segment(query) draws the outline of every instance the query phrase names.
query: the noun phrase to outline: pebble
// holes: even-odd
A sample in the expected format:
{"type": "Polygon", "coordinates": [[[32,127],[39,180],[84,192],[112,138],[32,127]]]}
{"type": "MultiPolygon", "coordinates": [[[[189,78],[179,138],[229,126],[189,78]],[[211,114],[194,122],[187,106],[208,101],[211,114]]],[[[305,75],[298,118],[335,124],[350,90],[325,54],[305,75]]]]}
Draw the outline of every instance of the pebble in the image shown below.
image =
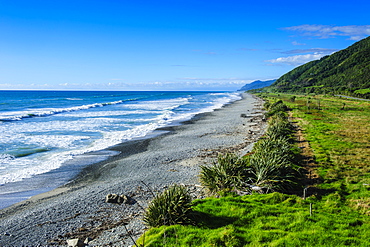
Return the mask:
{"type": "MultiPolygon", "coordinates": [[[[153,138],[141,152],[96,166],[92,165],[87,177],[65,186],[70,191],[51,197],[32,201],[12,207],[7,208],[0,211],[0,227],[4,232],[0,239],[0,246],[43,246],[50,245],[65,246],[67,239],[81,238],[76,233],[82,234],[81,239],[90,238],[89,246],[121,246],[125,247],[134,245],[129,236],[127,229],[135,240],[144,232],[145,227],[141,218],[146,207],[155,194],[175,183],[187,185],[194,198],[205,198],[204,193],[198,179],[199,169],[200,164],[212,162],[219,152],[225,152],[237,149],[231,148],[239,145],[245,149],[249,145],[242,145],[248,135],[246,131],[247,127],[242,125],[248,123],[248,119],[239,116],[249,110],[248,114],[252,114],[254,105],[261,101],[247,94],[244,99],[226,106],[221,110],[210,113],[188,124],[176,126],[172,132],[153,138]],[[106,194],[130,195],[134,200],[132,204],[117,204],[105,203],[106,194]],[[11,238],[7,234],[11,231],[18,238],[11,238]],[[215,150],[209,155],[206,150],[215,150]],[[175,169],[176,173],[169,170],[175,169]]],[[[262,126],[260,130],[256,130],[254,140],[263,134],[265,124],[260,117],[255,117],[254,121],[262,126]]],[[[125,148],[135,148],[135,143],[129,146],[125,148]]]]}

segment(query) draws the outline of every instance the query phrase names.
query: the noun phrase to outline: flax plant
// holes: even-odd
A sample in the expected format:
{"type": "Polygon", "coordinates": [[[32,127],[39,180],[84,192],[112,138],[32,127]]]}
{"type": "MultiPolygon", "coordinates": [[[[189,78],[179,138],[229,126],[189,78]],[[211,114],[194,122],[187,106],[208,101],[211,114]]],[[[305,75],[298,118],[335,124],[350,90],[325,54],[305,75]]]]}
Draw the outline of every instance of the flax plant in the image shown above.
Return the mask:
{"type": "Polygon", "coordinates": [[[278,151],[262,151],[254,153],[249,159],[250,169],[249,183],[259,187],[264,188],[266,192],[279,191],[285,191],[293,187],[296,183],[296,176],[298,173],[297,169],[293,166],[286,156],[281,156],[278,151]]]}
{"type": "Polygon", "coordinates": [[[230,190],[235,188],[239,188],[244,179],[246,171],[247,165],[246,159],[241,158],[234,154],[228,154],[224,155],[218,155],[218,162],[212,166],[201,166],[200,179],[201,183],[206,186],[211,193],[218,192],[225,190],[230,190]]]}
{"type": "Polygon", "coordinates": [[[186,224],[190,222],[191,208],[191,203],[192,199],[185,186],[174,184],[164,191],[156,196],[152,201],[145,212],[144,217],[144,222],[147,226],[152,227],[158,227],[164,225],[186,224]]]}

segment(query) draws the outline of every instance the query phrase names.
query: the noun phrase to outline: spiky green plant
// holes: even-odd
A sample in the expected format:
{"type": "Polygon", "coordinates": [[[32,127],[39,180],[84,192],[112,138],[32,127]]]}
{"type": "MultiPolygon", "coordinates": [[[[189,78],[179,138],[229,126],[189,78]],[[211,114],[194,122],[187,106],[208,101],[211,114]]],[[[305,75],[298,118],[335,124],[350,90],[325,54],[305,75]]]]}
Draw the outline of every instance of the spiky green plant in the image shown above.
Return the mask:
{"type": "Polygon", "coordinates": [[[266,138],[259,140],[254,146],[253,150],[255,153],[264,152],[270,152],[275,153],[280,156],[283,157],[291,162],[295,163],[297,162],[300,151],[295,145],[291,144],[289,139],[286,137],[278,135],[271,135],[266,138]]]}
{"type": "Polygon", "coordinates": [[[258,141],[253,148],[253,153],[249,159],[249,167],[250,165],[249,175],[247,182],[251,183],[256,186],[267,188],[267,191],[284,191],[296,184],[301,176],[299,172],[299,167],[293,164],[297,162],[299,151],[297,147],[293,145],[294,139],[295,126],[289,121],[287,111],[288,107],[280,100],[272,104],[268,104],[268,111],[266,115],[270,117],[268,129],[267,129],[265,138],[258,141]]]}
{"type": "Polygon", "coordinates": [[[281,111],[278,111],[274,113],[270,118],[269,122],[270,124],[274,124],[274,123],[283,121],[287,122],[288,120],[288,113],[284,111],[285,112],[281,111]]]}
{"type": "Polygon", "coordinates": [[[219,156],[217,163],[212,166],[201,166],[200,180],[210,191],[217,193],[234,189],[249,191],[257,186],[263,188],[263,191],[284,191],[296,184],[300,177],[299,168],[295,165],[298,159],[299,149],[293,145],[295,126],[289,122],[287,112],[288,108],[281,100],[271,104],[267,102],[265,106],[269,111],[267,116],[270,116],[268,129],[265,138],[258,141],[255,145],[251,154],[245,158],[240,158],[236,155],[228,154],[219,156]]]}
{"type": "Polygon", "coordinates": [[[271,105],[272,104],[268,101],[265,101],[264,106],[263,104],[264,109],[268,110],[271,105]]]}
{"type": "Polygon", "coordinates": [[[190,217],[191,211],[191,203],[192,199],[186,187],[181,185],[174,184],[164,191],[156,196],[152,201],[145,212],[144,217],[144,222],[147,226],[152,227],[156,227],[164,225],[186,224],[191,221],[190,217]]]}
{"type": "Polygon", "coordinates": [[[267,189],[266,193],[267,192],[274,191],[284,191],[288,189],[293,187],[296,183],[299,177],[299,173],[297,168],[285,157],[279,154],[278,150],[271,151],[263,151],[257,152],[250,156],[249,163],[250,161],[250,175],[247,182],[254,185],[267,189]]]}
{"type": "Polygon", "coordinates": [[[229,190],[240,187],[244,179],[248,162],[247,160],[239,157],[237,155],[228,153],[228,154],[218,156],[218,162],[210,166],[201,166],[200,179],[201,182],[211,193],[218,192],[225,190],[229,190]]]}
{"type": "Polygon", "coordinates": [[[269,125],[268,131],[272,131],[269,129],[277,128],[275,127],[282,128],[282,130],[286,131],[287,134],[289,134],[294,131],[294,127],[289,121],[281,119],[277,119],[279,120],[271,121],[271,123],[269,125]]]}
{"type": "Polygon", "coordinates": [[[268,117],[273,115],[277,113],[278,112],[286,112],[288,109],[288,107],[284,104],[282,100],[280,100],[272,104],[267,103],[265,106],[268,111],[267,113],[266,111],[266,116],[268,117]]]}

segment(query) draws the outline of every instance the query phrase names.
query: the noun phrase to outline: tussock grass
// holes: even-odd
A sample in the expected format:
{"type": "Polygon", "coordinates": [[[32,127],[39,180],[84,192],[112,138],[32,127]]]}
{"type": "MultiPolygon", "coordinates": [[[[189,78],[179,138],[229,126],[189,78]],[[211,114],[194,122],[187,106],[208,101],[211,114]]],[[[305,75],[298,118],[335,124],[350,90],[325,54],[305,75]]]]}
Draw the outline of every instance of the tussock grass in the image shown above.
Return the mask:
{"type": "Polygon", "coordinates": [[[248,166],[247,160],[240,157],[234,154],[227,154],[225,155],[219,155],[217,163],[216,163],[211,166],[201,166],[200,179],[201,183],[208,188],[211,193],[215,193],[223,191],[229,191],[237,188],[241,188],[247,172],[246,170],[248,166]]]}
{"type": "Polygon", "coordinates": [[[229,191],[238,190],[248,193],[255,191],[262,193],[266,193],[274,191],[288,191],[298,186],[301,176],[297,163],[299,152],[298,148],[293,145],[295,128],[288,120],[288,115],[285,111],[289,108],[280,100],[274,103],[266,103],[265,106],[269,110],[265,115],[270,117],[267,132],[264,138],[258,141],[249,155],[245,157],[238,157],[232,154],[220,155],[217,163],[210,166],[201,166],[200,181],[211,193],[222,194],[229,191]]]}
{"type": "Polygon", "coordinates": [[[156,227],[164,225],[185,224],[190,223],[191,220],[190,217],[191,212],[190,205],[192,199],[185,186],[178,185],[174,184],[164,191],[156,196],[152,201],[145,212],[144,217],[144,222],[147,226],[152,227],[156,227]]]}
{"type": "MultiPolygon", "coordinates": [[[[224,161],[233,163],[231,170],[238,179],[227,183],[234,185],[247,183],[269,187],[279,190],[278,184],[266,185],[277,180],[294,182],[283,183],[283,189],[300,182],[298,151],[294,144],[294,127],[289,123],[278,123],[288,119],[287,114],[275,109],[291,109],[295,121],[297,121],[305,138],[309,143],[320,177],[322,182],[308,188],[308,197],[304,200],[296,195],[289,195],[275,192],[268,194],[254,194],[243,196],[230,196],[198,200],[191,202],[191,210],[196,215],[194,225],[172,225],[151,229],[136,242],[142,246],[290,246],[370,246],[370,152],[370,102],[342,99],[334,97],[321,96],[275,95],[264,96],[268,100],[264,107],[273,109],[274,114],[268,114],[271,126],[266,136],[255,145],[253,152],[243,160],[243,165],[236,169],[239,157],[224,157],[224,161]],[[242,173],[237,170],[243,169],[242,173]]],[[[225,178],[230,172],[224,172],[225,178]]]]}

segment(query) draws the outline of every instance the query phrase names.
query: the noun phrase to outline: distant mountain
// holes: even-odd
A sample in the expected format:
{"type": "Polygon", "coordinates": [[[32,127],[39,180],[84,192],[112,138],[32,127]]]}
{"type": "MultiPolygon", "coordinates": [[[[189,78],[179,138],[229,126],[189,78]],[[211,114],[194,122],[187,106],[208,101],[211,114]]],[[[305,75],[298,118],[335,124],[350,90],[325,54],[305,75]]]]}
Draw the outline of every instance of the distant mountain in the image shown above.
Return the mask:
{"type": "Polygon", "coordinates": [[[258,80],[254,81],[251,83],[245,85],[240,89],[237,91],[246,91],[254,89],[258,89],[269,86],[277,80],[275,79],[273,80],[262,81],[258,80]]]}
{"type": "Polygon", "coordinates": [[[345,49],[339,51],[329,56],[325,56],[319,60],[312,61],[296,68],[280,77],[268,90],[279,92],[304,93],[313,93],[322,94],[326,93],[335,94],[343,94],[366,98],[370,97],[370,36],[359,41],[345,49]]]}

